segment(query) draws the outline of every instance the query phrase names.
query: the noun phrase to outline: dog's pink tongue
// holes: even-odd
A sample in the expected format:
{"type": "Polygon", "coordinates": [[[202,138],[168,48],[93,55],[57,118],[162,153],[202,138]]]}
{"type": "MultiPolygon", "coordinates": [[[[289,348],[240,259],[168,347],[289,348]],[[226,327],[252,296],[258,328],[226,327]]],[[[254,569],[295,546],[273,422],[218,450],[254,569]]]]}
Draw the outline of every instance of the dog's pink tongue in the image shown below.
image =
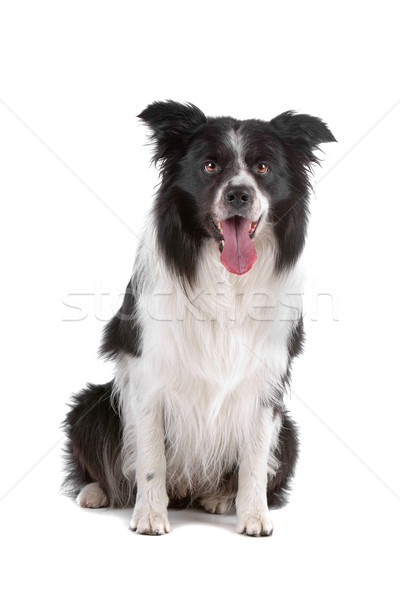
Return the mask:
{"type": "Polygon", "coordinates": [[[240,275],[245,273],[250,270],[257,258],[257,254],[249,234],[249,221],[242,217],[236,216],[224,221],[220,221],[223,230],[224,244],[220,259],[225,268],[232,273],[240,275]]]}

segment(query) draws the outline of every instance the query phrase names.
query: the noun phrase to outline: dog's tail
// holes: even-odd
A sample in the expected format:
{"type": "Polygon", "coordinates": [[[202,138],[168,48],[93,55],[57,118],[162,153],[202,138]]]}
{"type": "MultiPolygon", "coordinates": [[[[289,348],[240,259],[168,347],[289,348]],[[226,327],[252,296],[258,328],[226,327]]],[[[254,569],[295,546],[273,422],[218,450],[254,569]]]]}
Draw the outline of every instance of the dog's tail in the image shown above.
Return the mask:
{"type": "Polygon", "coordinates": [[[299,451],[299,439],[297,426],[287,413],[283,411],[282,416],[282,421],[276,458],[278,459],[280,465],[278,470],[274,477],[268,482],[267,491],[268,506],[271,508],[279,508],[285,505],[288,501],[288,495],[290,491],[290,487],[291,479],[293,478],[299,451]]]}
{"type": "Polygon", "coordinates": [[[107,496],[110,506],[118,507],[134,505],[134,484],[125,477],[122,471],[122,425],[120,416],[117,409],[118,399],[113,391],[114,381],[101,385],[88,384],[85,389],[73,396],[69,411],[64,422],[63,427],[67,437],[66,454],[66,475],[62,490],[71,495],[76,495],[84,485],[97,481],[107,496]]]}

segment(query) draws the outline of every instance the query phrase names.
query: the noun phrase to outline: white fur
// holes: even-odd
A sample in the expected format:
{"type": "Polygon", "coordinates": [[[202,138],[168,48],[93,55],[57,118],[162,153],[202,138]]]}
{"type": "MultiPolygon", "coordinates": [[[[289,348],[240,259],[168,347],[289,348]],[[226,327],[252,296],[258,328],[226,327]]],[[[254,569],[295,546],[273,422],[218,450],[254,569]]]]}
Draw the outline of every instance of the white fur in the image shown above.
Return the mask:
{"type": "Polygon", "coordinates": [[[257,184],[257,176],[250,171],[245,163],[244,157],[245,151],[242,136],[233,130],[229,134],[228,141],[234,153],[235,157],[234,170],[235,174],[229,180],[225,181],[217,193],[213,208],[213,216],[215,221],[220,221],[230,216],[228,208],[224,199],[225,192],[232,186],[245,186],[252,190],[253,198],[248,214],[249,220],[258,221],[261,214],[267,215],[269,204],[269,199],[257,184]]]}
{"type": "Polygon", "coordinates": [[[269,534],[272,530],[265,494],[267,476],[273,474],[278,466],[274,455],[280,426],[279,417],[274,418],[272,408],[288,364],[288,341],[294,322],[300,317],[302,272],[299,264],[278,278],[273,271],[276,246],[274,236],[266,223],[260,223],[254,242],[258,257],[252,269],[242,276],[232,275],[221,264],[217,243],[211,239],[204,244],[196,284],[187,298],[179,282],[170,275],[157,248],[152,224],[145,233],[146,245],[141,247],[133,275],[142,290],[138,298],[137,316],[143,333],[142,355],[138,358],[123,356],[118,363],[116,382],[124,425],[124,446],[123,469],[126,476],[137,479],[138,496],[131,527],[142,533],[163,533],[169,531],[167,512],[168,494],[179,488],[180,494],[202,488],[208,508],[217,510],[216,484],[227,469],[239,461],[238,530],[253,535],[269,534]],[[164,438],[168,441],[164,454],[164,438]]]}
{"type": "Polygon", "coordinates": [[[267,505],[266,490],[268,474],[268,460],[271,448],[276,443],[276,439],[279,432],[280,423],[276,422],[273,417],[273,411],[271,407],[264,407],[260,410],[259,419],[255,425],[255,433],[242,450],[240,459],[238,492],[236,500],[237,515],[238,519],[237,528],[238,532],[256,536],[263,535],[271,535],[273,528],[267,505]]]}
{"type": "Polygon", "coordinates": [[[168,532],[170,528],[167,515],[168,496],[166,490],[166,461],[164,449],[163,399],[160,395],[151,402],[143,401],[142,397],[137,398],[135,403],[130,404],[126,409],[133,412],[135,424],[136,454],[135,470],[136,474],[137,494],[135,507],[130,527],[139,533],[149,533],[160,534],[168,532]]]}

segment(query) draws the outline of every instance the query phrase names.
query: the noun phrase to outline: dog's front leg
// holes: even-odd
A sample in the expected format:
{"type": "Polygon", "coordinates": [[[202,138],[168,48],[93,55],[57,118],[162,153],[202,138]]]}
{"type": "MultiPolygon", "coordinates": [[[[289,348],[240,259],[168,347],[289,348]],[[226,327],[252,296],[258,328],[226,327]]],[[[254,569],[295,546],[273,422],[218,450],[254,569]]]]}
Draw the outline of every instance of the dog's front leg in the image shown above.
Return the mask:
{"type": "Polygon", "coordinates": [[[268,536],[272,534],[273,528],[267,503],[267,495],[266,491],[268,470],[268,460],[274,428],[273,410],[268,407],[260,406],[257,421],[254,426],[254,430],[251,438],[243,449],[240,456],[238,490],[236,499],[237,519],[237,531],[252,536],[268,536]]]}
{"type": "Polygon", "coordinates": [[[136,444],[136,475],[137,491],[136,502],[130,526],[132,530],[141,534],[160,535],[171,531],[167,514],[168,498],[166,490],[166,466],[164,433],[163,412],[161,403],[155,401],[137,407],[135,414],[136,444]]]}

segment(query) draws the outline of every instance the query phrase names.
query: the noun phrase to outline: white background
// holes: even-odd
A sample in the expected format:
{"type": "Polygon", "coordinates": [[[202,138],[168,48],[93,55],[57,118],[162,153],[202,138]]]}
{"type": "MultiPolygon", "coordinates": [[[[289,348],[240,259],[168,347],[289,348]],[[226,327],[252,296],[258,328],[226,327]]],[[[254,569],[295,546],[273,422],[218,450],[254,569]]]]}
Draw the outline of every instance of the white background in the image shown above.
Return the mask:
{"type": "Polygon", "coordinates": [[[214,598],[219,597],[398,598],[399,532],[400,519],[398,350],[399,136],[400,114],[398,19],[395,2],[198,2],[13,2],[0,3],[0,87],[1,301],[2,399],[0,433],[1,480],[0,491],[1,597],[80,598],[214,598]],[[89,381],[101,383],[112,377],[112,366],[95,358],[104,322],[113,314],[129,277],[139,233],[158,180],[136,115],[150,102],[169,98],[196,103],[206,114],[267,119],[289,108],[319,116],[327,122],[340,143],[326,146],[323,167],[315,171],[315,195],[307,249],[308,289],[305,297],[307,342],[306,354],[296,362],[290,406],[301,428],[302,450],[290,506],[273,514],[276,529],[272,538],[252,539],[234,533],[234,517],[211,516],[198,512],[171,513],[172,534],[155,539],[128,532],[130,511],[84,511],[60,494],[62,433],[59,427],[70,395],[89,381]]]}

